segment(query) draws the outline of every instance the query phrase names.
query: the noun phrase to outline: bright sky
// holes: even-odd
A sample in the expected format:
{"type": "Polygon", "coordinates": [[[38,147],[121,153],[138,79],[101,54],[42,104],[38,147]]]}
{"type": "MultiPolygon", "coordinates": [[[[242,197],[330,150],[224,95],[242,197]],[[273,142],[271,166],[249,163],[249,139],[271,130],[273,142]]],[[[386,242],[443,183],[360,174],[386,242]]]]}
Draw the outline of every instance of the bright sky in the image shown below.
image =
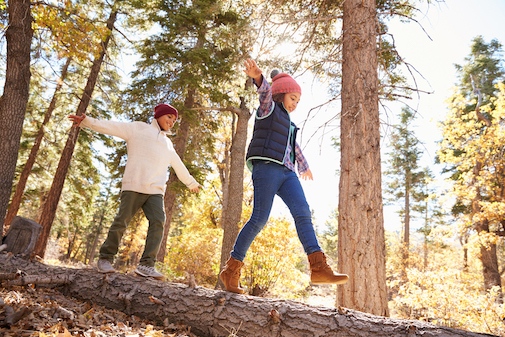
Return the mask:
{"type": "MultiPolygon", "coordinates": [[[[436,149],[435,142],[441,139],[440,131],[437,126],[437,122],[443,119],[447,111],[445,101],[452,93],[452,88],[457,80],[454,64],[462,64],[469,53],[472,39],[481,34],[486,42],[496,39],[505,47],[505,0],[447,0],[443,3],[432,5],[416,17],[422,27],[414,23],[398,23],[390,24],[390,31],[394,36],[397,47],[403,58],[421,74],[417,76],[417,84],[423,90],[434,93],[429,95],[424,94],[408,103],[419,110],[420,116],[416,119],[418,127],[415,131],[418,137],[425,145],[426,149],[423,160],[423,165],[430,166],[434,174],[439,174],[440,168],[433,165],[436,149]]],[[[306,145],[311,131],[304,131],[301,143],[314,175],[314,181],[302,181],[308,202],[315,213],[315,226],[321,229],[333,210],[337,208],[339,177],[335,173],[339,166],[339,156],[336,150],[329,146],[331,135],[314,139],[306,145]]],[[[309,83],[302,85],[303,95],[299,106],[291,118],[300,126],[302,120],[306,118],[306,112],[316,104],[325,100],[319,94],[326,89],[314,87],[309,83]]],[[[400,220],[392,207],[384,207],[385,229],[398,231],[402,228],[400,220]]],[[[280,199],[276,198],[272,215],[285,215],[289,217],[289,212],[280,199]]],[[[327,116],[309,123],[308,129],[318,127],[322,119],[340,112],[339,104],[326,112],[327,116]]],[[[402,105],[392,106],[389,118],[400,111],[402,105]]],[[[332,124],[338,128],[337,121],[332,124]]]]}

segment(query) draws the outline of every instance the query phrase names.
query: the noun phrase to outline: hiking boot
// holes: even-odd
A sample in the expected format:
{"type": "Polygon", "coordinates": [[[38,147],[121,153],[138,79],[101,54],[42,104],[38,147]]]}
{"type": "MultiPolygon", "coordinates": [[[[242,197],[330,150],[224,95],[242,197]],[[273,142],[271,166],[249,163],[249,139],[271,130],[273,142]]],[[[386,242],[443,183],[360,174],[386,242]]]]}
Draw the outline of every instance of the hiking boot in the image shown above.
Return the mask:
{"type": "Polygon", "coordinates": [[[99,259],[97,263],[97,270],[101,273],[113,273],[116,271],[113,267],[110,261],[105,259],[99,259]]]}
{"type": "Polygon", "coordinates": [[[347,282],[349,277],[346,274],[334,273],[331,268],[327,263],[325,254],[320,251],[308,255],[308,258],[310,266],[311,274],[310,276],[312,284],[343,284],[347,282]]]}
{"type": "Polygon", "coordinates": [[[154,278],[155,279],[162,280],[164,279],[164,275],[160,273],[153,267],[151,267],[143,265],[138,265],[134,272],[137,274],[146,277],[154,278]]]}
{"type": "Polygon", "coordinates": [[[226,263],[225,267],[222,270],[219,276],[220,279],[223,283],[227,291],[239,294],[245,293],[245,289],[241,288],[239,283],[241,274],[241,269],[244,264],[243,262],[235,259],[230,256],[226,263]]]}

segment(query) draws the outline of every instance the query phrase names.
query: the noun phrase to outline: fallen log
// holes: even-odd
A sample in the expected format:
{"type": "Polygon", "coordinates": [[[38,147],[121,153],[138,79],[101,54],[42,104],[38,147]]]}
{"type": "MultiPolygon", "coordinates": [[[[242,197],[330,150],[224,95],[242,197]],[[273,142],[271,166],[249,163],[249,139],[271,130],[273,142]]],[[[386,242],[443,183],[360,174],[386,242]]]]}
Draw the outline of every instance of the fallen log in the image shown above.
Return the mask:
{"type": "Polygon", "coordinates": [[[54,287],[66,295],[153,321],[159,324],[183,324],[191,327],[191,332],[202,337],[240,336],[283,337],[342,337],[365,336],[392,337],[434,336],[443,337],[476,337],[493,336],[488,334],[483,334],[443,327],[420,321],[395,319],[372,315],[344,308],[330,308],[310,306],[293,301],[263,298],[235,294],[227,292],[182,284],[159,281],[122,273],[101,274],[91,268],[83,269],[76,269],[53,266],[0,253],[0,273],[11,275],[22,271],[23,276],[2,282],[16,282],[16,284],[37,284],[37,276],[42,282],[43,286],[49,286],[52,279],[54,287]]]}

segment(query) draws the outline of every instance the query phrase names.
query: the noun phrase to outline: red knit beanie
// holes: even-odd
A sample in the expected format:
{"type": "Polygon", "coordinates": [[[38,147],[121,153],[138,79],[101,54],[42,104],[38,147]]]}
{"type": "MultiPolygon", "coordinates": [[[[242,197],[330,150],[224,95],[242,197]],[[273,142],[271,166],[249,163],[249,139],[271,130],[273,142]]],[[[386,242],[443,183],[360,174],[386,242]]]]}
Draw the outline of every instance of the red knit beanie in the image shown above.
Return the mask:
{"type": "Polygon", "coordinates": [[[178,118],[178,113],[177,109],[176,109],[170,105],[166,104],[158,104],[154,109],[155,115],[154,113],[154,118],[158,119],[160,117],[164,115],[170,114],[175,115],[176,119],[178,118]]]}
{"type": "Polygon", "coordinates": [[[271,87],[272,95],[283,93],[297,93],[301,94],[301,88],[298,84],[289,74],[285,73],[279,73],[272,78],[272,83],[271,87]]]}

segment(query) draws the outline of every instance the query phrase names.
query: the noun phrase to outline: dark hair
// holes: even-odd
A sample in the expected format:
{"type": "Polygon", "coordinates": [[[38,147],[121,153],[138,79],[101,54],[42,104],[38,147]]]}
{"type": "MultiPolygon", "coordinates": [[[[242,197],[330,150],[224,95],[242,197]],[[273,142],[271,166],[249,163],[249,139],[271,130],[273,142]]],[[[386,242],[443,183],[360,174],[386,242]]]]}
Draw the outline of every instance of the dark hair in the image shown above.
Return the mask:
{"type": "Polygon", "coordinates": [[[278,93],[273,95],[272,94],[272,99],[275,103],[276,102],[280,103],[284,101],[284,99],[285,93],[278,93]]]}

